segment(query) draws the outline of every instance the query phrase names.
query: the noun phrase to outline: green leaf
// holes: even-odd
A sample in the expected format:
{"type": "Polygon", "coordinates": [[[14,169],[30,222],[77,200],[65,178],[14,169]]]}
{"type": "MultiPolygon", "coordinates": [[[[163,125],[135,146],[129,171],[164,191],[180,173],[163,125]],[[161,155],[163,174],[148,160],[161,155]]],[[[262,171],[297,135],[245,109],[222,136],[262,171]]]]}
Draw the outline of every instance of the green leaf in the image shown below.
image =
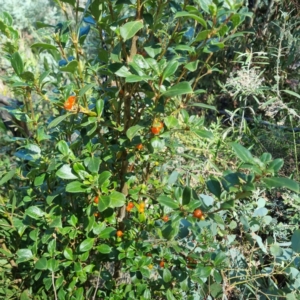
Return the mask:
{"type": "Polygon", "coordinates": [[[100,99],[96,101],[96,106],[97,116],[100,117],[101,117],[103,111],[104,105],[104,101],[101,99],[100,99]]]}
{"type": "Polygon", "coordinates": [[[282,159],[278,159],[280,158],[273,160],[268,166],[268,170],[271,170],[275,172],[276,173],[282,168],[284,164],[284,160],[282,159]]]}
{"type": "Polygon", "coordinates": [[[172,293],[170,289],[168,289],[166,293],[166,296],[167,300],[176,300],[176,299],[172,293]]]}
{"type": "Polygon", "coordinates": [[[237,156],[244,162],[253,163],[254,161],[254,159],[249,150],[244,147],[241,145],[237,143],[231,143],[231,145],[237,156]]]}
{"type": "Polygon", "coordinates": [[[147,81],[152,79],[152,77],[145,75],[142,76],[136,75],[131,74],[126,76],[126,80],[124,80],[128,83],[133,83],[143,81],[147,82],[147,81]]]}
{"type": "Polygon", "coordinates": [[[16,73],[16,74],[20,76],[24,71],[24,66],[23,61],[19,53],[17,52],[16,52],[12,54],[11,59],[11,64],[13,68],[16,73]]]}
{"type": "Polygon", "coordinates": [[[213,110],[217,112],[218,111],[215,106],[213,106],[201,103],[192,103],[190,104],[189,105],[189,106],[193,106],[200,107],[205,109],[209,109],[213,110]]]}
{"type": "Polygon", "coordinates": [[[69,153],[69,147],[66,141],[62,140],[58,142],[56,146],[60,153],[64,155],[65,156],[67,156],[69,153]]]}
{"type": "Polygon", "coordinates": [[[105,228],[99,235],[98,238],[101,239],[107,239],[115,235],[116,230],[115,229],[111,227],[109,227],[105,228]]]}
{"type": "Polygon", "coordinates": [[[75,181],[68,183],[66,186],[66,192],[73,193],[83,193],[87,191],[87,187],[84,186],[82,182],[76,181],[75,181]]]}
{"type": "Polygon", "coordinates": [[[107,209],[110,205],[110,197],[108,196],[101,196],[99,197],[98,208],[100,212],[102,212],[107,209]]]}
{"type": "Polygon", "coordinates": [[[98,180],[98,184],[100,188],[101,188],[101,187],[112,175],[109,171],[105,171],[101,173],[98,180]]]}
{"type": "Polygon", "coordinates": [[[193,132],[197,134],[200,138],[203,138],[212,139],[214,136],[212,132],[205,130],[193,130],[193,132]]]}
{"type": "Polygon", "coordinates": [[[220,208],[224,210],[228,210],[234,208],[235,204],[235,201],[233,200],[229,200],[227,201],[226,201],[222,203],[221,204],[220,208]]]}
{"type": "Polygon", "coordinates": [[[223,293],[223,289],[222,285],[217,283],[212,283],[214,284],[210,285],[210,290],[211,294],[214,298],[215,299],[221,299],[223,293]]]}
{"type": "Polygon", "coordinates": [[[120,207],[124,205],[125,203],[126,198],[125,195],[119,192],[115,191],[114,191],[110,194],[109,198],[110,196],[110,205],[109,205],[111,208],[120,207]]]}
{"type": "Polygon", "coordinates": [[[139,125],[136,125],[131,127],[126,131],[126,135],[130,141],[136,136],[141,129],[143,129],[143,127],[139,125]]]}
{"type": "Polygon", "coordinates": [[[172,97],[181,95],[186,94],[192,93],[193,91],[191,86],[190,83],[186,82],[181,82],[173,86],[165,92],[162,95],[166,97],[172,97]]]}
{"type": "Polygon", "coordinates": [[[54,272],[58,271],[59,267],[59,261],[53,258],[50,258],[48,261],[47,265],[47,269],[52,272],[54,272]]]}
{"type": "Polygon", "coordinates": [[[46,50],[54,50],[58,51],[58,48],[55,46],[50,44],[44,43],[35,43],[30,46],[32,49],[35,48],[41,49],[41,51],[46,50]]]}
{"type": "Polygon", "coordinates": [[[86,239],[80,243],[79,247],[79,251],[84,252],[91,250],[93,246],[95,238],[88,238],[86,239]]]}
{"type": "Polygon", "coordinates": [[[78,177],[74,174],[72,172],[71,166],[67,164],[63,165],[56,173],[56,176],[60,177],[59,178],[72,180],[73,179],[77,179],[78,177]]]}
{"type": "Polygon", "coordinates": [[[7,182],[11,179],[12,179],[16,172],[16,169],[15,168],[11,170],[2,177],[0,181],[0,186],[1,186],[7,182]]]}
{"type": "Polygon", "coordinates": [[[158,202],[164,206],[165,206],[175,209],[179,208],[179,204],[174,200],[164,195],[160,195],[157,199],[158,202]]]}
{"type": "Polygon", "coordinates": [[[63,253],[64,257],[68,260],[73,260],[73,253],[72,249],[67,247],[67,248],[64,249],[63,253]]]}
{"type": "Polygon", "coordinates": [[[50,129],[57,126],[60,123],[69,116],[69,114],[65,114],[63,115],[58,117],[53,120],[49,123],[47,128],[50,129]]]}
{"type": "Polygon", "coordinates": [[[46,270],[47,268],[47,259],[45,257],[41,257],[35,264],[35,269],[40,270],[46,270]]]}
{"type": "Polygon", "coordinates": [[[172,279],[172,275],[168,268],[164,268],[163,273],[163,278],[164,282],[168,282],[172,279]]]}
{"type": "Polygon", "coordinates": [[[44,178],[45,180],[46,173],[45,173],[41,174],[42,175],[36,177],[34,180],[34,185],[35,187],[37,186],[41,186],[44,182],[44,178]]]}
{"type": "Polygon", "coordinates": [[[169,116],[165,118],[164,121],[164,122],[168,129],[176,128],[179,127],[179,123],[178,119],[173,116],[169,116]]]}
{"type": "Polygon", "coordinates": [[[283,249],[277,244],[272,244],[270,247],[270,252],[273,256],[277,257],[275,256],[281,256],[283,253],[283,249]]]}
{"type": "Polygon", "coordinates": [[[264,253],[268,254],[268,252],[263,242],[261,237],[257,235],[253,232],[251,234],[254,240],[256,240],[256,241],[260,248],[264,253]]]}
{"type": "Polygon", "coordinates": [[[183,191],[182,200],[182,205],[188,205],[190,202],[192,198],[192,189],[190,187],[186,186],[183,191]]]}
{"type": "Polygon", "coordinates": [[[88,161],[88,166],[87,166],[89,171],[92,173],[98,173],[98,169],[99,171],[101,161],[99,157],[92,156],[94,157],[90,157],[88,161]]]}
{"type": "Polygon", "coordinates": [[[193,72],[196,70],[197,70],[198,66],[199,60],[194,61],[190,62],[185,65],[184,64],[184,68],[185,68],[190,71],[193,72]]]}
{"type": "Polygon", "coordinates": [[[122,26],[120,28],[120,34],[124,41],[125,41],[133,37],[139,30],[143,28],[143,23],[141,19],[140,21],[136,21],[128,22],[122,26]]]}
{"type": "Polygon", "coordinates": [[[295,230],[292,236],[291,241],[292,245],[291,246],[294,252],[299,253],[300,253],[300,229],[296,230],[295,230]]]}
{"type": "Polygon", "coordinates": [[[74,60],[70,62],[65,66],[59,68],[59,70],[63,72],[75,73],[77,71],[78,65],[78,61],[74,60]]]}
{"type": "Polygon", "coordinates": [[[300,95],[298,93],[288,90],[281,90],[284,92],[296,97],[300,99],[300,95]]]}
{"type": "Polygon", "coordinates": [[[221,184],[220,183],[217,179],[212,178],[206,182],[208,190],[212,193],[218,198],[220,198],[221,192],[222,192],[221,188],[221,184]]]}
{"type": "Polygon", "coordinates": [[[97,249],[100,253],[105,254],[109,254],[111,251],[111,247],[109,245],[105,244],[101,244],[101,245],[97,247],[97,249]]]}
{"type": "Polygon", "coordinates": [[[33,259],[33,255],[31,250],[29,249],[19,249],[16,253],[18,257],[17,262],[18,263],[27,261],[33,259]]]}
{"type": "Polygon", "coordinates": [[[80,90],[78,95],[80,96],[78,97],[82,97],[85,93],[91,89],[96,86],[96,83],[91,83],[87,85],[86,85],[81,89],[80,90]]]}
{"type": "Polygon", "coordinates": [[[227,256],[225,252],[219,251],[221,252],[218,252],[214,260],[214,265],[217,267],[221,265],[223,263],[224,263],[225,260],[227,260],[227,256]]]}
{"type": "Polygon", "coordinates": [[[50,228],[62,228],[62,221],[60,216],[56,217],[55,217],[49,225],[50,228]]]}
{"type": "Polygon", "coordinates": [[[299,193],[299,184],[295,181],[291,179],[283,177],[272,177],[268,178],[263,178],[262,181],[266,184],[268,188],[286,188],[297,193],[299,193]]]}
{"type": "Polygon", "coordinates": [[[179,65],[180,64],[176,61],[173,61],[169,62],[167,66],[163,72],[162,77],[162,82],[167,78],[173,75],[176,71],[179,65]]]}
{"type": "Polygon", "coordinates": [[[25,210],[25,214],[31,217],[32,218],[37,220],[45,215],[45,212],[40,209],[39,207],[35,206],[31,206],[25,210]]]}
{"type": "Polygon", "coordinates": [[[205,266],[199,266],[195,271],[195,276],[203,278],[205,278],[209,277],[211,272],[212,268],[211,266],[203,267],[205,266]]]}
{"type": "Polygon", "coordinates": [[[177,12],[174,17],[177,18],[184,17],[191,18],[195,20],[205,28],[207,28],[207,25],[205,20],[199,16],[196,15],[185,11],[179,11],[181,12],[177,12]]]}

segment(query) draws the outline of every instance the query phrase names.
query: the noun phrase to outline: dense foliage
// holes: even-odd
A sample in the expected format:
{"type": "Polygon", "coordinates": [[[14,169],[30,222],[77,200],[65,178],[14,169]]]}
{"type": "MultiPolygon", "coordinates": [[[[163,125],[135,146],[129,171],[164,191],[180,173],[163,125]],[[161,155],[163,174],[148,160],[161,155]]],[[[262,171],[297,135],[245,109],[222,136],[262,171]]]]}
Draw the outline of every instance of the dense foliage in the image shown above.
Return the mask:
{"type": "MultiPolygon", "coordinates": [[[[39,40],[35,40],[22,51],[20,36],[8,11],[0,14],[1,51],[6,66],[1,78],[22,104],[17,107],[7,106],[1,108],[11,115],[16,127],[11,135],[3,122],[1,143],[5,149],[0,164],[0,296],[8,299],[300,299],[300,252],[298,163],[295,125],[298,120],[297,106],[290,103],[300,97],[296,89],[291,89],[286,76],[298,68],[297,51],[299,47],[297,13],[278,13],[277,4],[269,5],[260,33],[257,28],[262,19],[263,2],[256,1],[254,7],[247,7],[243,0],[151,1],[130,0],[77,2],[73,0],[55,0],[56,5],[61,9],[61,20],[55,25],[39,21],[34,23],[39,40]],[[279,133],[289,132],[295,168],[287,171],[277,152],[261,151],[267,147],[263,140],[279,133]],[[261,118],[266,118],[268,124],[287,115],[290,122],[270,129],[262,128],[261,118]],[[279,36],[278,45],[269,46],[274,36],[279,36]],[[288,62],[281,58],[289,48],[288,62]]],[[[281,8],[289,8],[284,1],[281,8]]]]}

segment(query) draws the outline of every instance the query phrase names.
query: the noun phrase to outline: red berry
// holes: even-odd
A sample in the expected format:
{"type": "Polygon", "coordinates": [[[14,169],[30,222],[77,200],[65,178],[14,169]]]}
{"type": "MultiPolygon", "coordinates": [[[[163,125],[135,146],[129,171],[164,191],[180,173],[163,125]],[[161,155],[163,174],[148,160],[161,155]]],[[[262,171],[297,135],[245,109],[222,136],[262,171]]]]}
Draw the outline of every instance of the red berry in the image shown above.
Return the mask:
{"type": "Polygon", "coordinates": [[[195,209],[193,213],[193,216],[196,218],[200,219],[203,215],[202,211],[199,209],[195,209]]]}

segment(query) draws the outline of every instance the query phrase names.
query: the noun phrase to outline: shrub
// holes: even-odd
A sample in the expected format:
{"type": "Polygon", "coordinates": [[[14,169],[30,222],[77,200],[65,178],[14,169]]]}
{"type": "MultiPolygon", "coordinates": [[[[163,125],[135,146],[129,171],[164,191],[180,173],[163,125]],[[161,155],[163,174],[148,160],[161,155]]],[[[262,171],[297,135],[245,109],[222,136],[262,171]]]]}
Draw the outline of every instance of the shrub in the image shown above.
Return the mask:
{"type": "Polygon", "coordinates": [[[7,298],[36,299],[185,299],[231,298],[248,299],[257,295],[263,298],[296,297],[299,278],[299,229],[276,238],[276,218],[269,215],[264,190],[287,187],[292,193],[299,194],[299,184],[291,179],[277,176],[284,162],[280,159],[273,159],[267,152],[256,158],[243,146],[222,137],[218,124],[206,127],[204,118],[190,113],[187,107],[192,105],[207,109],[214,108],[194,101],[201,92],[201,78],[213,72],[222,72],[213,63],[213,56],[239,35],[238,27],[249,14],[242,1],[226,2],[198,1],[193,6],[181,1],[159,1],[133,2],[124,0],[105,2],[96,0],[83,7],[76,6],[74,1],[58,1],[63,9],[68,5],[72,6],[75,17],[54,27],[43,24],[50,30],[45,42],[34,43],[31,48],[37,55],[44,51],[51,54],[56,61],[55,65],[44,64],[44,71],[40,74],[27,69],[26,60],[18,50],[18,35],[12,26],[12,18],[6,13],[2,15],[0,31],[8,38],[2,49],[12,67],[4,79],[25,102],[20,109],[6,109],[17,118],[27,123],[30,133],[26,138],[10,138],[19,145],[14,154],[15,169],[6,163],[2,164],[0,220],[2,240],[1,259],[1,294],[7,298]],[[94,51],[87,51],[85,41],[91,30],[98,35],[94,51]],[[32,101],[32,95],[37,95],[38,101],[32,101]]]}

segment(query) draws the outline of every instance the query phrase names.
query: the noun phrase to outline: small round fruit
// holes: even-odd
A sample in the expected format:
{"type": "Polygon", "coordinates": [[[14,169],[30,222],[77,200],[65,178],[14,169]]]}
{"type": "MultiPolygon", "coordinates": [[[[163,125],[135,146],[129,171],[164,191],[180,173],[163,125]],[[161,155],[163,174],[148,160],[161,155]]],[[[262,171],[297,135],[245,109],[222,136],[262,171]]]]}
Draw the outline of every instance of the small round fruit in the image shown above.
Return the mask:
{"type": "Polygon", "coordinates": [[[123,232],[120,230],[119,229],[116,233],[117,237],[122,237],[123,236],[123,232]]]}
{"type": "Polygon", "coordinates": [[[160,127],[151,127],[151,132],[155,135],[160,134],[158,133],[162,130],[161,129],[160,127]]]}
{"type": "Polygon", "coordinates": [[[129,212],[133,209],[128,205],[126,207],[126,211],[129,212]]]}
{"type": "Polygon", "coordinates": [[[94,201],[95,204],[98,204],[99,200],[99,196],[95,196],[94,201]]]}
{"type": "Polygon", "coordinates": [[[145,203],[143,202],[142,201],[139,205],[140,208],[145,208],[145,203]]]}
{"type": "Polygon", "coordinates": [[[205,220],[205,216],[203,214],[200,218],[200,220],[204,221],[205,220]]]}
{"type": "Polygon", "coordinates": [[[144,213],[145,209],[143,207],[139,207],[138,211],[140,212],[138,213],[144,213]]]}
{"type": "Polygon", "coordinates": [[[95,212],[94,215],[96,218],[100,217],[100,213],[99,212],[95,212]]]}
{"type": "Polygon", "coordinates": [[[169,221],[169,217],[168,216],[164,216],[163,218],[162,216],[162,220],[165,222],[168,222],[169,221]]]}
{"type": "Polygon", "coordinates": [[[160,261],[159,265],[162,269],[164,267],[165,263],[163,260],[161,261],[160,261]]]}
{"type": "Polygon", "coordinates": [[[148,268],[151,270],[153,269],[153,265],[151,264],[147,266],[149,267],[148,268]]]}
{"type": "Polygon", "coordinates": [[[137,150],[141,151],[143,149],[143,145],[141,144],[139,144],[136,146],[137,150]]]}
{"type": "Polygon", "coordinates": [[[69,96],[65,103],[64,104],[64,108],[67,110],[71,110],[73,107],[76,101],[76,96],[69,96]]]}
{"type": "Polygon", "coordinates": [[[133,208],[134,208],[134,206],[133,202],[129,202],[128,205],[128,207],[133,208]]]}
{"type": "Polygon", "coordinates": [[[203,215],[202,211],[199,209],[195,209],[193,213],[193,217],[200,219],[203,215]]]}

